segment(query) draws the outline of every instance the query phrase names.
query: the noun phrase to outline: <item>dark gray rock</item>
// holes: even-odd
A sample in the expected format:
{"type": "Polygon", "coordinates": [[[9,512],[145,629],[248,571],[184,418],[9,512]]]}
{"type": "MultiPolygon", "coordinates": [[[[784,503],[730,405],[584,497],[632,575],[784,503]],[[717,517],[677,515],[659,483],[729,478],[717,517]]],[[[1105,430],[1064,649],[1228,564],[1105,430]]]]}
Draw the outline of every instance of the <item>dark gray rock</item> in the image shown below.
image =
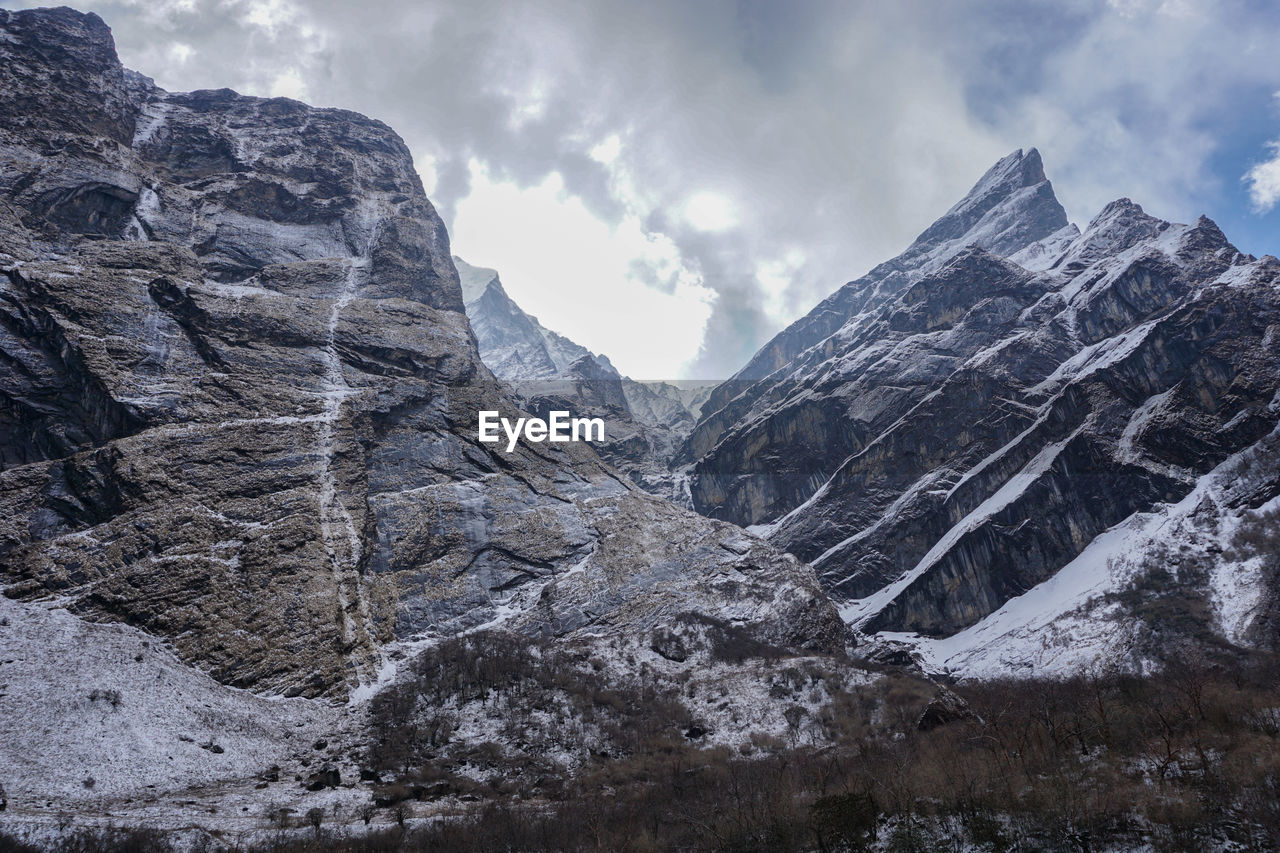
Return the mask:
{"type": "MultiPolygon", "coordinates": [[[[910,396],[903,387],[882,389],[847,417],[844,403],[831,393],[803,394],[818,381],[822,363],[850,352],[842,327],[854,320],[886,310],[892,301],[926,276],[937,274],[968,246],[977,246],[996,256],[1044,250],[1076,235],[1044,174],[1037,150],[1016,151],[994,165],[962,200],[916,239],[904,253],[848,283],[767,343],[743,369],[713,391],[675,464],[691,464],[691,503],[701,513],[747,525],[770,521],[803,502],[829,477],[843,458],[861,448],[870,435],[863,424],[868,418],[890,418],[906,410],[910,396]]],[[[945,352],[926,356],[934,361],[947,358],[945,352]]]]}
{"type": "Polygon", "coordinates": [[[1033,168],[1002,160],[997,190],[984,185],[921,237],[922,246],[943,246],[978,209],[1001,223],[986,249],[976,245],[939,256],[905,276],[897,259],[887,276],[863,279],[862,300],[837,330],[758,382],[720,388],[712,399],[730,400],[701,420],[688,445],[713,442],[694,465],[692,497],[700,511],[744,523],[765,523],[768,539],[813,565],[850,620],[865,631],[902,631],[945,637],[973,624],[1069,564],[1099,533],[1134,515],[1180,500],[1214,467],[1269,435],[1280,420],[1280,315],[1279,262],[1242,255],[1205,217],[1190,226],[1159,221],[1125,198],[1108,205],[1081,235],[1061,228],[1031,251],[1019,243],[1058,225],[1057,217],[1036,214],[1048,198],[1037,158],[1033,168]],[[1019,215],[1032,217],[1027,229],[1012,226],[1019,215]]]}

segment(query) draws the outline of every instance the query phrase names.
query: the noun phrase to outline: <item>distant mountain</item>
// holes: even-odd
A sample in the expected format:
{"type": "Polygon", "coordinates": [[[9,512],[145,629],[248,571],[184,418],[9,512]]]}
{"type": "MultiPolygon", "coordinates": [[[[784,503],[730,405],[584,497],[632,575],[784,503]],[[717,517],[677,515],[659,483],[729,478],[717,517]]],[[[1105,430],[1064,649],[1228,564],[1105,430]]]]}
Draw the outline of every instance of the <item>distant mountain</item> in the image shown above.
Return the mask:
{"type": "Polygon", "coordinates": [[[584,347],[542,326],[536,318],[524,312],[507,294],[496,270],[472,266],[456,255],[452,257],[458,271],[465,305],[485,363],[498,377],[508,380],[553,379],[563,377],[574,363],[585,357],[595,359],[606,372],[618,373],[606,356],[592,354],[584,347]]]}
{"type": "Polygon", "coordinates": [[[575,342],[543,326],[536,318],[524,312],[506,292],[496,270],[473,266],[454,255],[462,287],[463,299],[484,363],[499,378],[508,381],[533,411],[542,414],[554,409],[567,409],[606,419],[606,443],[596,446],[604,458],[648,491],[688,504],[684,480],[672,473],[668,464],[695,423],[702,406],[715,383],[698,383],[681,387],[665,382],[640,382],[621,375],[605,355],[595,354],[575,342]]]}
{"type": "Polygon", "coordinates": [[[1234,539],[1280,503],[1280,261],[1241,254],[1208,218],[1180,226],[1151,217],[1127,198],[1109,204],[1082,233],[1067,222],[1033,149],[997,162],[966,197],[899,256],[847,285],[767,345],[736,378],[716,389],[681,455],[691,467],[691,496],[698,511],[753,527],[814,567],[852,625],[885,640],[908,640],[932,665],[964,674],[1065,671],[1111,662],[1142,671],[1167,651],[1151,639],[1148,577],[1164,572],[1187,610],[1172,622],[1219,639],[1197,648],[1275,642],[1273,623],[1258,615],[1274,611],[1279,580],[1234,539]]]}

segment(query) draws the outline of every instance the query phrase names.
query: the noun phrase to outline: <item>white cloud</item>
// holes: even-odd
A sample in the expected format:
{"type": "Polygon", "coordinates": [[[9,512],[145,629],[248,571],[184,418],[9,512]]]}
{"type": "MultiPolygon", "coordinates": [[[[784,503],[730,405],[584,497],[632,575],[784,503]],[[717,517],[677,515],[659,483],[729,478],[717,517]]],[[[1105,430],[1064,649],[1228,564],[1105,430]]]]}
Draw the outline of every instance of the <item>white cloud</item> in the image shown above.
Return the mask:
{"type": "Polygon", "coordinates": [[[1254,210],[1259,213],[1267,213],[1280,203],[1280,139],[1268,144],[1273,154],[1271,159],[1254,165],[1244,176],[1254,210]]]}
{"type": "Polygon", "coordinates": [[[429,152],[424,150],[413,151],[414,166],[423,184],[424,191],[429,197],[434,193],[439,179],[437,168],[437,158],[429,152]]]}
{"type": "MultiPolygon", "coordinates": [[[[154,22],[159,22],[176,13],[190,13],[196,10],[198,0],[120,0],[123,6],[141,10],[154,22]]],[[[30,5],[39,5],[37,2],[30,5]]],[[[108,24],[112,23],[108,20],[108,24]]]]}
{"type": "Polygon", "coordinates": [[[176,42],[168,48],[168,54],[171,59],[179,65],[186,64],[191,57],[195,52],[191,45],[179,42],[176,42]]]}
{"type": "Polygon", "coordinates": [[[271,97],[286,97],[298,100],[306,100],[308,89],[299,69],[287,69],[277,74],[268,91],[271,97]]]}
{"type": "Polygon", "coordinates": [[[795,319],[797,315],[794,306],[788,305],[787,295],[792,283],[796,279],[806,260],[804,252],[793,247],[783,257],[772,259],[761,263],[756,267],[755,278],[759,283],[764,295],[763,308],[769,317],[781,325],[795,319]]]}
{"type": "Polygon", "coordinates": [[[284,0],[249,0],[244,4],[245,10],[244,21],[265,30],[273,39],[282,27],[296,19],[298,15],[298,9],[284,0]]]}
{"type": "Polygon", "coordinates": [[[1128,18],[1133,18],[1145,14],[1157,13],[1173,16],[1183,16],[1190,15],[1193,11],[1192,7],[1187,0],[1107,0],[1107,5],[1121,15],[1128,18]]]}
{"type": "Polygon", "coordinates": [[[589,153],[591,158],[607,166],[615,162],[620,154],[622,146],[620,137],[616,134],[612,134],[592,148],[589,153]]]}
{"type": "Polygon", "coordinates": [[[686,202],[683,208],[683,215],[686,221],[699,231],[724,231],[736,225],[738,220],[731,202],[721,194],[708,191],[694,193],[686,202]]]}
{"type": "Polygon", "coordinates": [[[1276,22],[1260,18],[1246,26],[1238,10],[1224,4],[1195,4],[1146,0],[1122,0],[1111,13],[1082,19],[1074,36],[1054,43],[1037,69],[1039,81],[998,107],[998,123],[1005,137],[1018,137],[1039,148],[1058,193],[1072,218],[1084,223],[1109,201],[1127,195],[1155,215],[1186,222],[1207,211],[1207,201],[1222,191],[1221,179],[1209,166],[1228,129],[1241,113],[1261,105],[1241,106],[1237,98],[1253,89],[1272,89],[1280,74],[1269,58],[1268,40],[1277,36],[1276,22]]]}

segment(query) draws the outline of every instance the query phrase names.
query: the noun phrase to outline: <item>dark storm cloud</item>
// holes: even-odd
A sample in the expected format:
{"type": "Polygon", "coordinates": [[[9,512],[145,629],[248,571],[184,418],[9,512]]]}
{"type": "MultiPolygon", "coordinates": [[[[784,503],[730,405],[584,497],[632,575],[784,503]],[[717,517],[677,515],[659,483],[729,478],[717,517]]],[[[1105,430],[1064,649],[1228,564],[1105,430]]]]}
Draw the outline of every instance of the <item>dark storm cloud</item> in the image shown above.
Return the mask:
{"type": "Polygon", "coordinates": [[[783,302],[795,314],[902,247],[962,194],[991,162],[1014,148],[1038,145],[1072,218],[1086,219],[1112,197],[1130,194],[1161,215],[1187,218],[1219,179],[1206,171],[1218,116],[1244,107],[1241,92],[1267,98],[1280,84],[1272,52],[1280,27],[1274,11],[1244,4],[1122,0],[1072,3],[776,2],[769,0],[654,0],[650,2],[379,2],[198,0],[93,3],[112,26],[125,61],[172,89],[229,86],[258,94],[296,92],[314,103],[347,107],[381,118],[397,129],[435,180],[432,197],[448,221],[469,190],[470,161],[483,163],[492,177],[535,186],[555,171],[598,217],[615,223],[630,211],[671,239],[718,295],[693,376],[728,376],[781,324],[755,277],[759,265],[802,252],[783,302]],[[700,232],[679,215],[691,193],[714,192],[731,201],[738,224],[727,232],[700,232]],[[589,156],[594,147],[615,134],[622,144],[612,169],[589,156]]]}

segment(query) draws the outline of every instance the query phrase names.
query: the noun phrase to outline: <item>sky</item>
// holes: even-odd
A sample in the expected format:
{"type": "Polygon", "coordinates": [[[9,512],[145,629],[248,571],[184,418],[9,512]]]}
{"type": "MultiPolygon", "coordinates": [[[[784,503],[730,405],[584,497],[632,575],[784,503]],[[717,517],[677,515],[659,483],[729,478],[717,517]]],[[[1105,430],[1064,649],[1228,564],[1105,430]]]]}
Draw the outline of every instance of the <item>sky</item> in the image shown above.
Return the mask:
{"type": "Polygon", "coordinates": [[[1069,217],[1083,227],[1108,201],[1127,195],[1156,216],[1184,222],[1206,213],[1246,253],[1280,253],[1280,3],[1179,0],[1083,0],[1079,2],[867,0],[541,0],[531,3],[478,0],[110,0],[81,2],[111,24],[123,62],[173,91],[220,87],[352,109],[386,121],[407,141],[428,193],[450,230],[454,253],[475,265],[497,268],[510,295],[545,325],[610,358],[622,372],[641,379],[727,378],[778,330],[846,282],[895,254],[956,202],[991,164],[1014,149],[1037,147],[1069,217]]]}

